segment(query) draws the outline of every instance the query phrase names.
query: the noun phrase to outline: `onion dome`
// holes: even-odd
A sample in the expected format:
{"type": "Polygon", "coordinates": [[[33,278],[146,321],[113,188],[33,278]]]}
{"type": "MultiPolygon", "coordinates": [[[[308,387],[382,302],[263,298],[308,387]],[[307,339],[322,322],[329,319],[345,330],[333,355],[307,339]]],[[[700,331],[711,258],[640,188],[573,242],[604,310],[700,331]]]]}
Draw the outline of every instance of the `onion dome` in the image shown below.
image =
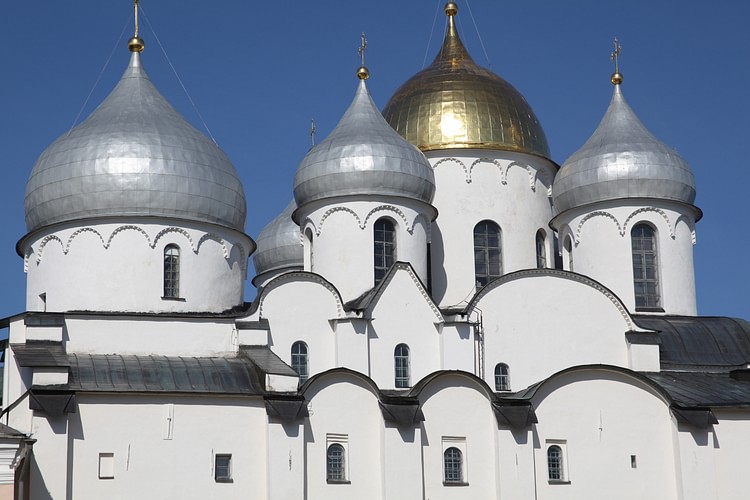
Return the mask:
{"type": "Polygon", "coordinates": [[[558,213],[577,207],[601,201],[628,198],[651,198],[672,200],[692,205],[696,196],[694,176],[689,166],[679,154],[661,142],[649,132],[626,102],[621,89],[622,75],[616,71],[611,80],[615,87],[613,96],[606,112],[598,127],[586,143],[563,164],[553,183],[553,200],[558,213]]]}
{"type": "Polygon", "coordinates": [[[422,153],[415,147],[407,142],[391,128],[377,109],[370,96],[365,83],[368,76],[367,70],[362,67],[358,72],[360,83],[352,103],[335,128],[327,138],[309,151],[297,169],[294,180],[294,196],[299,207],[313,201],[348,195],[380,195],[412,198],[430,203],[436,190],[432,167],[422,153]]]}
{"type": "Polygon", "coordinates": [[[399,88],[385,107],[383,114],[388,123],[403,137],[424,151],[452,148],[471,148],[513,151],[532,154],[546,158],[550,156],[547,140],[539,121],[526,100],[513,86],[497,75],[475,63],[460,40],[454,21],[457,10],[456,3],[450,2],[444,7],[450,23],[441,50],[430,66],[416,74],[399,88]]]}
{"type": "Polygon", "coordinates": [[[256,241],[257,249],[253,256],[253,260],[257,276],[266,272],[287,268],[303,268],[303,249],[300,238],[300,230],[298,226],[292,219],[292,215],[296,207],[296,203],[292,200],[288,206],[261,231],[256,241]]]}
{"type": "Polygon", "coordinates": [[[136,36],[128,43],[132,53],[129,66],[113,91],[85,121],[52,143],[36,162],[26,187],[25,200],[26,225],[29,232],[56,223],[114,216],[157,216],[212,223],[244,232],[246,205],[242,184],[233,165],[215,143],[190,125],[164,98],[153,85],[141,65],[142,41],[136,36]]]}

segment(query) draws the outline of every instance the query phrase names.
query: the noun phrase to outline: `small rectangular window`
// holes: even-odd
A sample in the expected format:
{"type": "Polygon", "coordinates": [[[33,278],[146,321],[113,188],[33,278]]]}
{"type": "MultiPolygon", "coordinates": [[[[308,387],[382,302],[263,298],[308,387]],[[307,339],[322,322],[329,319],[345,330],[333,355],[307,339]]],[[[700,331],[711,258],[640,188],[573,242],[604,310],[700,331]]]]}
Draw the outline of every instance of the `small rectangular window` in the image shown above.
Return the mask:
{"type": "Polygon", "coordinates": [[[232,482],[232,469],[231,464],[232,454],[217,454],[215,457],[215,482],[232,482]]]}
{"type": "Polygon", "coordinates": [[[636,455],[631,455],[630,458],[631,464],[631,468],[635,469],[636,467],[637,469],[637,459],[636,455]]]}

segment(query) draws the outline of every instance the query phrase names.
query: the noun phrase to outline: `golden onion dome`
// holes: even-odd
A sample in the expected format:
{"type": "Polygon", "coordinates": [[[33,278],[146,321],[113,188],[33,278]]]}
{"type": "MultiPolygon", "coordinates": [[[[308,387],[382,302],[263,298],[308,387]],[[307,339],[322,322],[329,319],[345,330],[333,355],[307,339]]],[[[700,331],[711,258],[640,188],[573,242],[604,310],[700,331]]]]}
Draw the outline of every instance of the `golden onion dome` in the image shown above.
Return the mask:
{"type": "Polygon", "coordinates": [[[513,86],[497,75],[475,63],[459,38],[454,19],[458,6],[453,2],[449,2],[445,9],[449,19],[449,26],[441,49],[432,64],[412,77],[397,90],[384,109],[383,114],[387,122],[407,140],[424,151],[451,148],[466,148],[495,149],[528,153],[549,158],[549,149],[543,129],[527,101],[513,86]]]}

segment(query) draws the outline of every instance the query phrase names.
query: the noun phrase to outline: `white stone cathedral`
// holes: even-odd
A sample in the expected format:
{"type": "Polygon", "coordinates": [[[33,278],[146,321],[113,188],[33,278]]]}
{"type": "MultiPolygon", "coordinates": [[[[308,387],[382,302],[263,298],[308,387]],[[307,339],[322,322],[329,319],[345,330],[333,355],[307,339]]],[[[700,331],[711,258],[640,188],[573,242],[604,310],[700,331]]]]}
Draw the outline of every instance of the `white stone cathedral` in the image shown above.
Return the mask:
{"type": "Polygon", "coordinates": [[[526,99],[511,84],[473,62],[455,30],[456,3],[447,3],[448,31],[434,62],[401,85],[381,113],[370,98],[362,66],[353,101],[332,133],[302,158],[294,179],[294,201],[254,239],[245,234],[245,193],[232,163],[216,145],[186,122],[158,92],[143,69],[141,38],[130,39],[131,61],[116,88],[85,121],[49,146],[33,168],[24,195],[27,232],[16,245],[28,276],[26,311],[1,321],[7,330],[0,435],[0,499],[212,498],[313,499],[746,499],[747,450],[750,445],[750,323],[739,319],[696,316],[693,252],[697,220],[694,176],[684,159],[649,133],[625,101],[619,71],[612,76],[614,91],[608,110],[589,140],[560,167],[551,160],[545,134],[526,99]],[[250,257],[254,258],[257,298],[247,304],[242,296],[250,257]]]}

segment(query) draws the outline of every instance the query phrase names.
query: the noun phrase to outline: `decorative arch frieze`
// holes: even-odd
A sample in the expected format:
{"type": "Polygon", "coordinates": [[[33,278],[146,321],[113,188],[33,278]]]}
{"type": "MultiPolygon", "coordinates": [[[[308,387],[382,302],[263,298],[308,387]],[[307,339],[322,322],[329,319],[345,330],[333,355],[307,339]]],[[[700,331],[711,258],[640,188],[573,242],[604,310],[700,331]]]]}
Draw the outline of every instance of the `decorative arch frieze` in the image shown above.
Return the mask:
{"type": "Polygon", "coordinates": [[[314,222],[310,217],[307,217],[303,223],[303,227],[307,228],[310,223],[315,231],[315,236],[320,236],[324,222],[334,213],[342,212],[351,214],[360,228],[363,228],[361,219],[357,213],[350,208],[342,206],[337,206],[328,209],[324,212],[317,225],[314,222]]]}
{"type": "Polygon", "coordinates": [[[29,262],[33,253],[34,252],[30,249],[25,253],[24,258],[24,272],[27,273],[28,271],[29,266],[29,262]]]}
{"type": "Polygon", "coordinates": [[[608,212],[602,211],[596,211],[588,214],[582,218],[577,227],[575,232],[574,241],[575,245],[578,246],[580,242],[581,237],[582,229],[585,223],[591,219],[597,217],[604,217],[609,219],[613,221],[616,225],[617,231],[621,236],[624,234],[621,226],[619,222],[616,217],[612,214],[608,212]]]}
{"type": "Polygon", "coordinates": [[[436,162],[433,166],[433,170],[437,168],[440,165],[446,163],[455,163],[459,165],[463,169],[465,176],[465,180],[467,184],[472,183],[471,176],[471,168],[473,168],[473,164],[468,170],[465,163],[458,159],[454,157],[449,157],[447,158],[443,158],[436,162]]]}
{"type": "Polygon", "coordinates": [[[688,228],[691,234],[691,241],[694,246],[696,243],[696,237],[695,222],[693,218],[685,215],[680,215],[676,220],[674,226],[674,232],[676,237],[677,227],[680,222],[684,222],[688,228]]]}
{"type": "Polygon", "coordinates": [[[154,247],[155,243],[152,245],[151,239],[145,230],[140,227],[133,225],[124,225],[118,227],[112,232],[104,246],[105,250],[109,248],[115,236],[123,232],[128,230],[132,230],[142,234],[146,239],[148,245],[152,248],[154,247]]]}
{"type": "Polygon", "coordinates": [[[311,272],[297,271],[282,274],[272,280],[262,288],[258,307],[260,319],[264,317],[264,309],[265,299],[271,291],[293,281],[305,281],[317,283],[330,292],[335,302],[338,315],[338,317],[332,319],[341,319],[345,317],[345,313],[342,300],[339,292],[332,284],[320,276],[311,272]]]}
{"type": "MultiPolygon", "coordinates": [[[[110,248],[115,237],[126,231],[134,231],[143,235],[149,248],[155,249],[160,239],[168,233],[179,233],[186,237],[190,244],[191,249],[195,254],[199,253],[201,245],[206,241],[211,240],[215,241],[221,245],[224,258],[228,259],[230,254],[228,242],[224,238],[212,233],[203,234],[197,244],[193,246],[193,239],[189,233],[182,228],[170,227],[163,229],[152,239],[144,229],[135,225],[123,225],[114,229],[107,239],[96,229],[91,227],[80,228],[71,233],[65,242],[57,235],[48,235],[41,240],[36,251],[30,249],[24,257],[24,269],[28,272],[28,263],[34,253],[36,254],[36,265],[40,264],[43,258],[44,250],[49,242],[55,241],[59,243],[64,255],[68,254],[75,239],[81,234],[92,233],[98,237],[105,250],[110,248]]],[[[247,253],[242,246],[238,245],[243,256],[242,270],[247,271],[247,253]]]]}
{"type": "Polygon", "coordinates": [[[504,180],[503,184],[507,184],[508,174],[511,167],[519,167],[525,170],[529,176],[530,189],[535,192],[536,190],[537,170],[531,167],[530,165],[516,161],[512,161],[514,162],[509,163],[505,169],[504,176],[504,180]]]}
{"type": "Polygon", "coordinates": [[[203,243],[207,241],[214,241],[221,245],[223,253],[224,258],[227,259],[229,258],[229,250],[226,241],[221,237],[211,233],[205,233],[199,240],[194,251],[195,254],[198,254],[203,243]]]}
{"type": "Polygon", "coordinates": [[[412,232],[409,233],[412,234],[414,229],[420,220],[421,220],[423,224],[425,229],[426,239],[427,242],[431,242],[431,237],[432,225],[430,220],[422,214],[418,214],[412,223],[412,232]]]}
{"type": "Polygon", "coordinates": [[[473,179],[472,176],[474,167],[482,163],[486,163],[491,164],[497,167],[500,173],[501,181],[502,186],[507,184],[507,169],[503,169],[501,162],[497,160],[489,158],[480,158],[471,163],[467,173],[467,183],[471,183],[473,179]]]}
{"type": "Polygon", "coordinates": [[[67,250],[64,243],[58,236],[54,235],[48,235],[42,239],[39,245],[37,252],[36,264],[39,265],[42,261],[44,250],[48,243],[52,241],[57,241],[60,245],[63,254],[67,254],[67,250]]]}
{"type": "Polygon", "coordinates": [[[414,228],[414,224],[415,220],[410,226],[406,216],[401,209],[393,205],[381,205],[370,210],[366,216],[364,220],[360,225],[360,229],[364,230],[367,226],[369,219],[375,214],[379,212],[391,212],[399,216],[404,223],[405,228],[409,234],[412,234],[414,228]]]}
{"type": "Polygon", "coordinates": [[[194,244],[193,239],[189,233],[184,229],[172,226],[161,230],[157,234],[154,238],[153,243],[150,245],[152,249],[155,248],[161,238],[165,235],[171,233],[176,233],[181,234],[186,237],[194,253],[198,253],[198,247],[194,244]]]}
{"type": "Polygon", "coordinates": [[[673,226],[670,220],[668,214],[661,209],[654,207],[642,207],[632,212],[627,218],[621,230],[620,235],[624,237],[627,233],[627,228],[631,220],[640,214],[650,212],[654,212],[662,216],[666,222],[668,228],[672,239],[676,239],[675,229],[677,220],[673,226]]]}

